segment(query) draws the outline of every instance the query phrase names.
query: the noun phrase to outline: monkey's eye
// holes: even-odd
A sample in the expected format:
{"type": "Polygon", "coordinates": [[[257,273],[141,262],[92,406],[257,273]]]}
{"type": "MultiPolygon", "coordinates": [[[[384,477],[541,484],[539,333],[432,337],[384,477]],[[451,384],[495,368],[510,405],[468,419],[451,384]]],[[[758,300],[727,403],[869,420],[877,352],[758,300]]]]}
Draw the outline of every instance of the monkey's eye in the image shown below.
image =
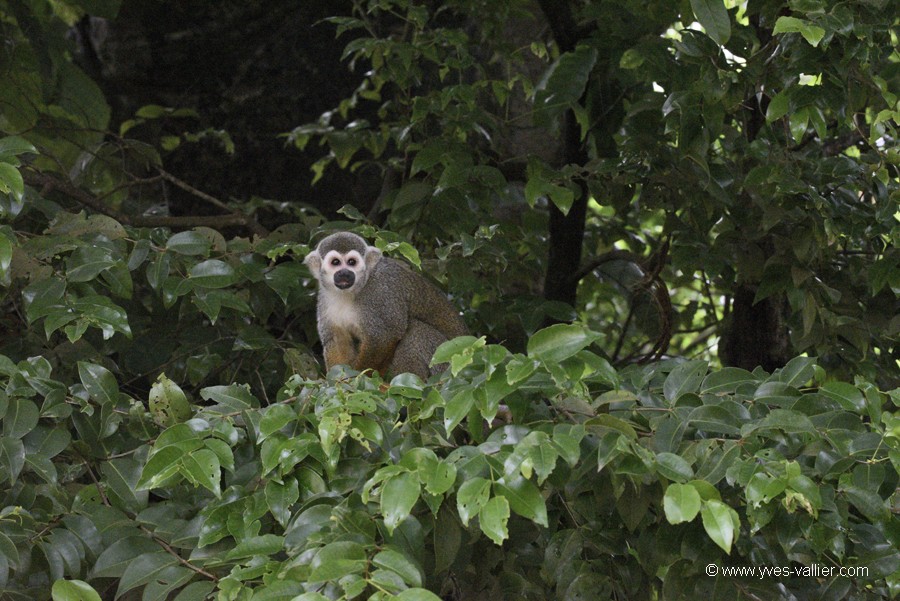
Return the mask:
{"type": "Polygon", "coordinates": [[[337,258],[333,258],[331,261],[331,265],[334,266],[339,266],[341,263],[340,259],[337,258]]]}
{"type": "Polygon", "coordinates": [[[347,260],[347,264],[352,267],[356,266],[357,265],[357,261],[355,258],[351,258],[347,260]]]}

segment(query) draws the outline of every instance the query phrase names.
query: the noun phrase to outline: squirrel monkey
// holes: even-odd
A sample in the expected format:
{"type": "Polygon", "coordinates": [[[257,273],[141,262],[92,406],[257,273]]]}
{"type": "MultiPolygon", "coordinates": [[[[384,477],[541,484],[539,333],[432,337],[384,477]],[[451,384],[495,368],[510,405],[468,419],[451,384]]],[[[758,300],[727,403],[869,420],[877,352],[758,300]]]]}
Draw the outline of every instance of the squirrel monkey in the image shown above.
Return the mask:
{"type": "Polygon", "coordinates": [[[357,370],[374,369],[387,378],[408,371],[424,379],[442,369],[428,366],[437,347],[447,340],[468,333],[459,312],[437,288],[402,262],[384,256],[380,250],[367,244],[363,238],[350,232],[337,232],[323,239],[303,260],[319,283],[317,310],[318,331],[323,345],[326,369],[343,363],[357,370]]]}

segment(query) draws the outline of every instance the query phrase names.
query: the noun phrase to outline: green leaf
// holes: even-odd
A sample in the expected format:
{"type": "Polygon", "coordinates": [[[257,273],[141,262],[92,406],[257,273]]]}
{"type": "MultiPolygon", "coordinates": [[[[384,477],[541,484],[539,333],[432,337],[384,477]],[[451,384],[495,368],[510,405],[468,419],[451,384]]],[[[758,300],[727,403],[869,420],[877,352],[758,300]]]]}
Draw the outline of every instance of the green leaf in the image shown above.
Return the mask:
{"type": "Polygon", "coordinates": [[[211,259],[202,262],[192,267],[189,272],[190,281],[200,287],[213,289],[226,287],[235,283],[237,278],[234,270],[229,264],[217,259],[211,259]]]}
{"type": "Polygon", "coordinates": [[[0,285],[7,286],[10,284],[11,280],[10,266],[12,261],[13,251],[13,244],[7,236],[0,234],[0,285]]]}
{"type": "Polygon", "coordinates": [[[431,365],[435,365],[452,361],[453,372],[455,376],[461,369],[472,362],[472,358],[476,350],[483,348],[486,344],[486,339],[483,337],[478,338],[471,336],[461,336],[443,343],[437,348],[431,361],[431,365]],[[460,356],[465,357],[467,359],[462,362],[458,361],[460,356]]]}
{"type": "Polygon", "coordinates": [[[433,535],[434,551],[434,574],[441,574],[450,568],[456,559],[462,542],[462,531],[457,520],[451,511],[439,511],[436,517],[433,535]]]}
{"type": "Polygon", "coordinates": [[[347,541],[331,543],[320,549],[311,562],[312,571],[308,579],[309,582],[333,581],[349,574],[360,574],[365,571],[367,564],[365,548],[359,543],[347,541]]]}
{"type": "Polygon", "coordinates": [[[303,583],[295,580],[279,580],[275,579],[267,583],[263,586],[255,588],[252,594],[252,601],[329,601],[327,597],[318,593],[311,592],[303,593],[305,589],[303,583]]]}
{"type": "Polygon", "coordinates": [[[79,361],[77,365],[80,379],[85,388],[95,402],[101,405],[108,403],[114,404],[118,401],[119,395],[118,385],[115,376],[103,366],[89,362],[79,361]]]}
{"type": "Polygon", "coordinates": [[[553,182],[552,179],[560,180],[559,174],[535,159],[529,162],[527,173],[528,178],[524,190],[526,202],[533,208],[541,197],[549,198],[560,210],[563,214],[567,214],[574,201],[574,193],[571,189],[553,182]]]}
{"type": "Polygon", "coordinates": [[[151,387],[149,398],[149,410],[158,424],[165,427],[188,420],[192,414],[192,409],[184,393],[178,384],[167,378],[164,374],[160,374],[156,381],[151,387]]]}
{"type": "Polygon", "coordinates": [[[794,142],[798,144],[801,142],[806,133],[809,120],[809,113],[806,106],[795,111],[790,115],[789,122],[789,126],[794,142]]]}
{"type": "Polygon", "coordinates": [[[39,415],[39,411],[36,405],[32,401],[19,398],[9,400],[5,414],[2,419],[2,429],[3,437],[11,439],[20,439],[32,431],[38,423],[39,415]]]}
{"type": "Polygon", "coordinates": [[[545,125],[550,123],[560,115],[566,109],[580,100],[588,83],[590,75],[598,58],[598,50],[586,45],[580,45],[573,51],[562,54],[551,66],[537,87],[534,102],[540,121],[545,125]]]}
{"type": "MultiPolygon", "coordinates": [[[[208,438],[203,441],[204,445],[216,455],[222,468],[232,472],[234,471],[234,455],[231,448],[228,443],[217,438],[208,438]]],[[[234,438],[229,440],[237,441],[236,431],[234,438]]]]}
{"type": "Polygon", "coordinates": [[[683,394],[690,393],[694,393],[698,391],[701,383],[706,375],[708,367],[708,362],[701,360],[695,360],[679,364],[670,372],[665,381],[663,387],[664,396],[669,403],[675,403],[683,394]]]}
{"type": "Polygon", "coordinates": [[[468,415],[475,403],[474,392],[471,387],[465,387],[458,392],[447,402],[444,414],[444,426],[448,434],[468,415]]]}
{"type": "Polygon", "coordinates": [[[116,261],[111,267],[100,274],[101,280],[108,288],[112,294],[120,298],[129,299],[132,297],[134,284],[130,273],[123,261],[116,261]]]}
{"type": "Polygon", "coordinates": [[[799,387],[805,384],[815,376],[816,358],[799,356],[792,359],[777,373],[777,380],[790,386],[799,387]]]}
{"type": "Polygon", "coordinates": [[[533,521],[537,524],[544,527],[548,527],[548,518],[545,500],[535,484],[519,475],[510,478],[504,478],[496,482],[495,491],[507,499],[512,510],[524,517],[533,521]]]}
{"type": "Polygon", "coordinates": [[[9,481],[10,484],[14,484],[25,465],[25,450],[24,445],[21,440],[12,438],[5,436],[0,436],[0,482],[9,481]]]}
{"type": "Polygon", "coordinates": [[[29,454],[36,454],[48,459],[53,458],[66,449],[69,445],[71,441],[71,435],[69,430],[57,427],[52,429],[42,425],[33,430],[25,436],[24,443],[29,454]]]}
{"type": "Polygon", "coordinates": [[[619,67],[626,70],[636,69],[644,63],[645,59],[641,52],[638,48],[630,48],[622,54],[619,63],[619,67]]]}
{"type": "Polygon", "coordinates": [[[214,582],[206,581],[193,582],[188,585],[175,597],[174,601],[206,601],[210,596],[216,585],[214,582]]]}
{"type": "Polygon", "coordinates": [[[180,448],[174,444],[161,449],[157,452],[149,459],[144,467],[140,478],[136,486],[137,490],[147,490],[159,487],[171,478],[178,473],[181,464],[181,460],[185,453],[184,449],[180,448]]]}
{"type": "Polygon", "coordinates": [[[372,560],[373,564],[381,568],[386,569],[398,575],[403,580],[405,584],[411,587],[420,587],[423,583],[423,575],[419,567],[412,561],[403,554],[393,549],[385,549],[374,556],[372,560]]]}
{"type": "Polygon", "coordinates": [[[514,355],[506,366],[507,382],[513,387],[533,374],[539,365],[539,362],[521,355],[514,355]]]}
{"type": "Polygon", "coordinates": [[[104,549],[94,564],[90,574],[91,579],[96,578],[119,578],[133,559],[138,556],[154,552],[159,550],[159,545],[151,539],[145,536],[129,536],[115,541],[104,549]]]}
{"type": "Polygon", "coordinates": [[[404,520],[408,517],[421,492],[419,482],[414,474],[406,472],[398,474],[390,478],[383,486],[381,490],[380,502],[381,512],[384,517],[385,526],[389,533],[393,533],[394,529],[404,520]]]}
{"type": "Polygon", "coordinates": [[[169,275],[170,271],[171,255],[160,253],[156,257],[146,268],[146,273],[147,281],[154,290],[160,290],[169,275]]]}
{"type": "Polygon", "coordinates": [[[259,424],[259,428],[260,434],[258,438],[258,442],[262,442],[266,438],[273,433],[279,430],[291,422],[297,420],[297,415],[294,409],[288,405],[280,404],[276,404],[265,409],[259,424]]]}
{"type": "Polygon", "coordinates": [[[739,517],[736,511],[720,501],[712,500],[703,502],[701,510],[701,515],[704,528],[707,533],[714,542],[727,553],[730,554],[731,548],[739,533],[740,525],[739,517]]]}
{"type": "Polygon", "coordinates": [[[270,512],[283,527],[286,527],[291,517],[291,506],[296,503],[299,497],[299,487],[296,478],[286,478],[284,483],[279,483],[273,480],[266,483],[265,490],[265,496],[270,512]]]}
{"type": "Polygon", "coordinates": [[[445,461],[436,459],[432,460],[427,460],[419,466],[418,476],[428,493],[435,495],[443,494],[451,488],[456,480],[457,470],[456,466],[445,461]]]}
{"type": "Polygon", "coordinates": [[[756,430],[765,429],[777,429],[789,433],[816,433],[817,429],[811,420],[805,415],[796,411],[783,409],[774,409],[764,418],[756,422],[747,423],[742,427],[741,432],[742,436],[747,436],[756,430]]]}
{"type": "Polygon", "coordinates": [[[399,189],[394,197],[391,206],[391,210],[399,210],[411,205],[420,204],[432,195],[434,191],[433,186],[424,182],[415,180],[410,180],[399,189]]]}
{"type": "Polygon", "coordinates": [[[287,304],[293,294],[302,289],[303,278],[308,276],[308,271],[306,267],[298,262],[289,262],[277,265],[273,268],[265,273],[263,278],[265,283],[276,293],[283,303],[287,304]]]}
{"type": "Polygon", "coordinates": [[[475,477],[464,482],[457,491],[457,510],[463,525],[467,527],[469,522],[473,517],[477,516],[488,501],[490,497],[490,492],[491,482],[485,478],[475,477]]]}
{"type": "Polygon", "coordinates": [[[231,560],[252,557],[273,555],[284,550],[284,537],[271,534],[257,536],[252,536],[242,541],[225,554],[225,560],[231,560]]]}
{"type": "Polygon", "coordinates": [[[680,456],[669,452],[663,452],[656,455],[657,471],[666,478],[677,482],[684,483],[694,478],[694,472],[689,462],[680,456]]]}
{"type": "Polygon", "coordinates": [[[178,565],[178,559],[172,555],[161,551],[140,555],[131,562],[125,570],[120,580],[116,594],[117,598],[129,590],[146,584],[160,577],[167,569],[178,565]]]}
{"type": "Polygon", "coordinates": [[[556,424],[553,429],[552,442],[561,457],[568,463],[570,467],[575,467],[581,458],[581,442],[586,434],[583,425],[556,424]]]}
{"type": "MultiPolygon", "coordinates": [[[[107,494],[113,498],[116,507],[124,507],[131,511],[137,512],[147,507],[149,498],[147,492],[137,490],[137,484],[140,479],[143,464],[132,457],[119,457],[101,464],[101,469],[104,475],[107,486],[107,494]]],[[[110,436],[115,432],[109,432],[110,436]]],[[[107,427],[107,431],[112,429],[107,427]]]]}
{"type": "Polygon", "coordinates": [[[80,580],[57,580],[52,587],[51,593],[53,601],[101,601],[100,595],[87,583],[80,580]]]}
{"type": "Polygon", "coordinates": [[[224,410],[230,412],[240,412],[260,405],[259,401],[251,394],[247,385],[229,385],[225,386],[213,386],[204,388],[200,390],[200,396],[205,400],[210,400],[219,404],[220,410],[224,410]]]}
{"type": "MultiPolygon", "coordinates": [[[[110,339],[115,332],[120,332],[130,338],[132,334],[126,311],[103,295],[89,295],[72,302],[71,307],[76,314],[81,314],[80,322],[83,322],[83,327],[92,326],[100,329],[104,340],[110,339]]],[[[66,327],[67,336],[71,343],[80,338],[84,331],[82,328],[79,334],[74,334],[66,327]]]]}
{"type": "Polygon", "coordinates": [[[24,196],[24,181],[21,174],[17,168],[10,163],[0,161],[0,193],[4,193],[11,194],[16,201],[21,202],[24,196]]]}
{"type": "Polygon", "coordinates": [[[799,32],[808,43],[814,47],[818,46],[825,34],[825,29],[814,25],[805,20],[794,17],[786,16],[781,16],[776,21],[773,33],[778,34],[799,32]]]}
{"type": "Polygon", "coordinates": [[[600,334],[588,330],[582,326],[574,324],[554,324],[535,333],[529,340],[527,346],[528,357],[544,362],[546,364],[556,364],[576,354],[600,338],[600,334]]]}
{"type": "Polygon", "coordinates": [[[891,518],[891,511],[887,504],[876,492],[855,486],[841,487],[840,491],[853,506],[864,516],[871,521],[876,523],[881,522],[888,522],[891,518]]]}
{"type": "Polygon", "coordinates": [[[440,601],[442,599],[427,589],[415,588],[409,588],[392,597],[392,601],[440,601]]]}
{"type": "Polygon", "coordinates": [[[623,434],[631,440],[636,440],[638,436],[633,426],[626,421],[608,414],[601,414],[586,421],[584,425],[590,430],[596,431],[613,430],[623,434]]]}
{"type": "Polygon", "coordinates": [[[508,500],[503,496],[497,496],[490,499],[484,506],[479,513],[479,526],[483,533],[497,545],[502,545],[503,541],[510,537],[507,525],[510,514],[510,506],[508,500]]]}
{"type": "Polygon", "coordinates": [[[0,139],[0,160],[2,160],[17,156],[21,154],[38,154],[37,150],[33,144],[21,137],[17,136],[7,136],[0,139]]]}
{"type": "Polygon", "coordinates": [[[820,388],[820,392],[826,396],[838,402],[843,409],[856,413],[860,413],[866,409],[866,402],[862,392],[857,387],[845,382],[832,381],[826,383],[820,388]]]}
{"type": "Polygon", "coordinates": [[[140,107],[135,113],[135,116],[147,119],[155,119],[169,114],[171,111],[165,107],[158,105],[152,104],[140,107]]]}
{"type": "Polygon", "coordinates": [[[754,399],[765,404],[786,407],[790,407],[798,400],[801,395],[800,391],[792,386],[776,381],[762,383],[754,393],[754,399]]]}
{"type": "Polygon", "coordinates": [[[177,233],[170,237],[166,243],[166,249],[179,254],[191,256],[193,255],[206,256],[209,252],[211,245],[210,240],[200,232],[191,230],[177,233]]]}
{"type": "Polygon", "coordinates": [[[692,521],[700,511],[701,507],[701,497],[696,488],[689,484],[683,484],[673,483],[667,487],[663,500],[664,510],[667,521],[671,524],[678,524],[692,521]]]}
{"type": "Polygon", "coordinates": [[[410,168],[410,175],[412,176],[421,171],[430,171],[434,166],[450,157],[451,155],[446,145],[436,142],[427,143],[417,152],[410,168]]]}
{"type": "Polygon", "coordinates": [[[92,280],[105,270],[113,266],[117,262],[109,249],[99,246],[84,246],[75,250],[68,258],[66,276],[70,282],[87,282],[92,280]]]}
{"type": "Polygon", "coordinates": [[[708,36],[720,45],[725,45],[729,40],[731,33],[730,20],[723,0],[691,0],[690,4],[693,12],[698,21],[703,27],[708,36]]]}
{"type": "Polygon", "coordinates": [[[537,477],[538,484],[542,484],[551,474],[555,468],[557,459],[560,455],[554,445],[547,439],[532,447],[528,451],[528,457],[537,477]]]}
{"type": "Polygon", "coordinates": [[[766,121],[769,123],[780,119],[786,115],[790,109],[790,102],[792,93],[792,89],[786,89],[775,95],[770,101],[766,111],[766,121]]]}
{"type": "Polygon", "coordinates": [[[723,394],[735,392],[740,385],[751,383],[755,383],[760,380],[750,372],[741,368],[731,367],[726,367],[708,374],[700,387],[699,392],[705,394],[723,394]]]}
{"type": "Polygon", "coordinates": [[[61,303],[66,289],[66,281],[59,277],[49,277],[30,284],[23,292],[23,298],[26,304],[26,315],[30,324],[38,319],[47,315],[52,311],[58,309],[67,310],[61,303]]]}
{"type": "Polygon", "coordinates": [[[182,457],[183,473],[188,480],[193,484],[202,486],[212,492],[216,497],[220,497],[221,493],[220,487],[221,469],[217,455],[212,451],[208,449],[201,449],[182,457]]]}

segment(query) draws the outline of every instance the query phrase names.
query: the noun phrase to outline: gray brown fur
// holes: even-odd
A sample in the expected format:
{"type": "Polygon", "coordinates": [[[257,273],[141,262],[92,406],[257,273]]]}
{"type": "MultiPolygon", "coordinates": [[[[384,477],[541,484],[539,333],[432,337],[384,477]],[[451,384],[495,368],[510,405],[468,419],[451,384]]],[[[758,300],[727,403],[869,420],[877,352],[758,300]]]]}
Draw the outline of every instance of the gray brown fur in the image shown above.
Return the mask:
{"type": "Polygon", "coordinates": [[[358,235],[340,231],[322,240],[315,250],[306,257],[305,262],[319,282],[318,305],[318,328],[324,349],[326,370],[338,364],[346,364],[357,370],[372,369],[387,377],[406,372],[414,373],[424,379],[441,368],[428,366],[436,348],[445,341],[467,333],[466,327],[457,310],[437,287],[402,262],[383,256],[377,248],[370,246],[358,235]],[[339,289],[333,279],[337,269],[354,271],[355,281],[348,289],[339,289]],[[325,265],[325,259],[332,250],[339,254],[342,264],[337,266],[325,265]],[[348,256],[354,260],[358,254],[361,260],[352,265],[347,262],[348,256]]]}

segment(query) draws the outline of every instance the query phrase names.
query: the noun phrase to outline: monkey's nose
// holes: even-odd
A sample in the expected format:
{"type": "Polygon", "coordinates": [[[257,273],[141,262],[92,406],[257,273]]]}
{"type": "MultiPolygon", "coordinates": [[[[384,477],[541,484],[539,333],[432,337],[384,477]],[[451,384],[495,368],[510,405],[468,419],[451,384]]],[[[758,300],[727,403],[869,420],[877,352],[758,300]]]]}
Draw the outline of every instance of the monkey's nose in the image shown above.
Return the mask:
{"type": "Polygon", "coordinates": [[[355,282],[355,274],[349,270],[343,269],[338,271],[334,275],[334,283],[337,288],[344,290],[351,287],[355,282]]]}

